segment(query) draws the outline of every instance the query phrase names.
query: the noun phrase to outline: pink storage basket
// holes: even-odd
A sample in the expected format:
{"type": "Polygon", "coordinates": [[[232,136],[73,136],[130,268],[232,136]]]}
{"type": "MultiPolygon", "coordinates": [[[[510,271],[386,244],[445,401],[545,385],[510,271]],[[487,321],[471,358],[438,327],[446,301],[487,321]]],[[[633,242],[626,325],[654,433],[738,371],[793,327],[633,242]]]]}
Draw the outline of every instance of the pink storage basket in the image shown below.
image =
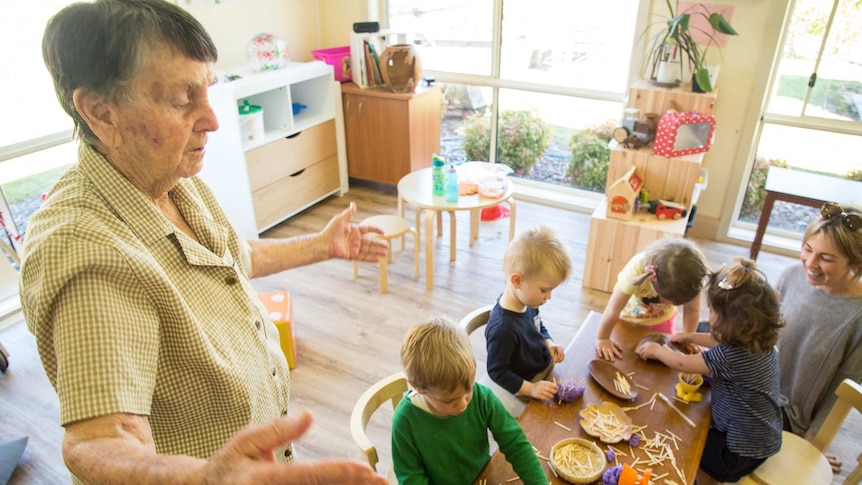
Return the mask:
{"type": "Polygon", "coordinates": [[[335,80],[343,82],[352,80],[351,69],[350,46],[343,46],[331,48],[315,50],[311,51],[313,56],[316,60],[320,60],[332,66],[334,70],[334,76],[335,80]]]}

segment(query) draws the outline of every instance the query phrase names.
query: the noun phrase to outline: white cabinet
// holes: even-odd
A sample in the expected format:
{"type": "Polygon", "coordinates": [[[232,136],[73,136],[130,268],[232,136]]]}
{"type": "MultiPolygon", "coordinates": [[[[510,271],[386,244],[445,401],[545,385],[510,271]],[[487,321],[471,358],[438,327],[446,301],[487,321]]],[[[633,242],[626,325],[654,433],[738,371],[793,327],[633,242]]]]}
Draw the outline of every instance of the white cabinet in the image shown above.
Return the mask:
{"type": "Polygon", "coordinates": [[[246,238],[256,238],[258,234],[330,195],[347,192],[347,167],[342,130],[335,120],[340,117],[340,84],[334,81],[332,67],[319,61],[305,63],[291,63],[284,69],[261,73],[240,73],[240,79],[214,84],[209,91],[209,98],[220,124],[219,130],[210,134],[201,176],[209,185],[239,232],[246,238]],[[246,101],[263,108],[264,137],[248,142],[243,140],[238,107],[246,101]],[[304,105],[302,109],[295,109],[294,105],[304,105]]]}

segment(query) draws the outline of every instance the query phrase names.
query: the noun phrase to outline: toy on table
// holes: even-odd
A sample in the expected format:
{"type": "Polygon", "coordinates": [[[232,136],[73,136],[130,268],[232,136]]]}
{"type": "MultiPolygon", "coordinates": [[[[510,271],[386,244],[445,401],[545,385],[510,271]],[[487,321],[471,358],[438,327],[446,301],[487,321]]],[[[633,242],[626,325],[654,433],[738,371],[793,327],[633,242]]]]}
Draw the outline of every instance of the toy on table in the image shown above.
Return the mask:
{"type": "Polygon", "coordinates": [[[557,392],[554,399],[560,402],[571,402],[577,399],[583,395],[585,391],[585,386],[575,383],[566,383],[557,381],[556,383],[558,387],[557,392]]]}
{"type": "Polygon", "coordinates": [[[605,471],[602,477],[602,481],[603,485],[649,485],[652,474],[652,469],[648,468],[644,471],[643,476],[639,477],[637,471],[627,464],[622,465],[609,468],[605,471]]]}
{"type": "Polygon", "coordinates": [[[700,388],[704,381],[701,374],[693,373],[687,373],[679,372],[679,382],[676,384],[675,389],[678,397],[687,402],[700,402],[702,399],[702,394],[696,391],[700,388]]]}

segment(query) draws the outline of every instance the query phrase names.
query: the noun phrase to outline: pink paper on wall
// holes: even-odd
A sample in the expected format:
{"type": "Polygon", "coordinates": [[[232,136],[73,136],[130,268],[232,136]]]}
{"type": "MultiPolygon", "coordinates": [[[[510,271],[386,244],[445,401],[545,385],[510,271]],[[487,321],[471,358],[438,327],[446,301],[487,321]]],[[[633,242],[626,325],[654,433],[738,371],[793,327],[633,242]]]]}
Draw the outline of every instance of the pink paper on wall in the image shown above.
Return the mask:
{"type": "Polygon", "coordinates": [[[711,40],[707,32],[713,34],[713,45],[720,47],[725,47],[727,40],[727,35],[719,32],[714,32],[712,27],[707,20],[710,13],[721,13],[731,25],[734,7],[727,5],[679,1],[677,10],[678,14],[687,13],[691,14],[689,29],[695,42],[700,45],[709,45],[711,40]]]}

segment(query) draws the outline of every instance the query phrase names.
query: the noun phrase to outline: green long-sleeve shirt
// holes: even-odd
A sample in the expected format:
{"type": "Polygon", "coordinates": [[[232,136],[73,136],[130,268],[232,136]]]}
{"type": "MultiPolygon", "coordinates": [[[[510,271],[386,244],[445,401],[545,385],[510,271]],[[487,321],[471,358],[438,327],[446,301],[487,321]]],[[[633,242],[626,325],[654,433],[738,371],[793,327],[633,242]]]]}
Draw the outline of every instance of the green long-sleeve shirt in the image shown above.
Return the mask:
{"type": "Polygon", "coordinates": [[[495,441],[525,485],[547,485],[548,480],[534,451],[517,421],[509,414],[496,396],[488,388],[474,383],[473,398],[463,413],[457,416],[437,417],[414,405],[408,397],[402,400],[394,412],[392,434],[392,450],[394,469],[400,485],[426,484],[441,485],[470,484],[490,459],[487,430],[492,431],[495,441]]]}

